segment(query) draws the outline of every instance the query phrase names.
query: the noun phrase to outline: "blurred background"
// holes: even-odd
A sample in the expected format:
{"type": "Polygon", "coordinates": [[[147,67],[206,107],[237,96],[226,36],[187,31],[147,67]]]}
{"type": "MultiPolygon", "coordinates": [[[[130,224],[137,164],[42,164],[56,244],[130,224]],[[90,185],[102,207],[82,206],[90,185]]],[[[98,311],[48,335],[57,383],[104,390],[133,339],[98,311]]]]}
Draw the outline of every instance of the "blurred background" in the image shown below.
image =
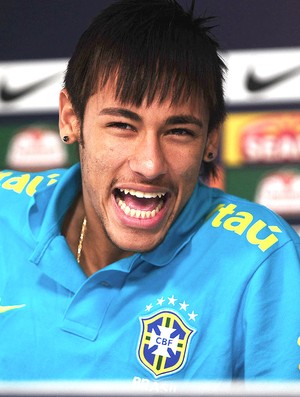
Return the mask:
{"type": "MultiPolygon", "coordinates": [[[[300,0],[196,0],[196,9],[202,15],[215,16],[213,33],[220,43],[220,52],[228,67],[225,89],[228,117],[224,127],[219,157],[220,169],[219,179],[210,183],[231,193],[266,205],[280,214],[300,233],[300,25],[300,0]]],[[[112,2],[109,0],[0,0],[0,168],[10,168],[30,171],[69,166],[78,160],[76,146],[62,145],[58,133],[58,98],[67,62],[79,37],[95,15],[112,2]]],[[[190,5],[190,0],[179,0],[183,6],[190,5]]]]}

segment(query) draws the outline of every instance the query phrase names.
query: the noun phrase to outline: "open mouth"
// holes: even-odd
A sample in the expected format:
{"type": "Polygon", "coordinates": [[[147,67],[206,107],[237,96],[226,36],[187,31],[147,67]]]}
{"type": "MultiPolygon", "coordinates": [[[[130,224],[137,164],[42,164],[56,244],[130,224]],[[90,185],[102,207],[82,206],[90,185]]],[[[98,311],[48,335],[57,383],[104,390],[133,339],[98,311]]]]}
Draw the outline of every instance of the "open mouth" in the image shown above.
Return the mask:
{"type": "Polygon", "coordinates": [[[164,205],[167,199],[168,195],[167,193],[157,192],[144,192],[131,189],[115,189],[114,193],[116,202],[122,211],[128,216],[133,218],[146,219],[153,218],[160,212],[164,205]]]}

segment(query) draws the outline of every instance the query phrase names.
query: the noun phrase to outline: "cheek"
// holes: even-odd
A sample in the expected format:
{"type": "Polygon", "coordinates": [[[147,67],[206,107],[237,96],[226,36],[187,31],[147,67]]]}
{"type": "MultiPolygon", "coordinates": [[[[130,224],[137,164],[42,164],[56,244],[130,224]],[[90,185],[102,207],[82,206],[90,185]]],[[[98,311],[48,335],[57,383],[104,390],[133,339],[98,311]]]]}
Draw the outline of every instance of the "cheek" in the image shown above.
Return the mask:
{"type": "Polygon", "coordinates": [[[118,171],[124,163],[125,156],[124,151],[119,148],[119,146],[104,142],[98,142],[94,144],[90,143],[81,148],[80,155],[83,178],[88,184],[87,188],[97,191],[103,187],[111,184],[116,177],[118,171]]]}
{"type": "Polygon", "coordinates": [[[189,197],[192,193],[199,178],[200,168],[199,166],[191,165],[185,172],[182,178],[182,183],[183,195],[189,197]]]}
{"type": "Polygon", "coordinates": [[[202,158],[202,154],[198,152],[196,154],[191,151],[190,153],[186,153],[181,156],[176,156],[176,161],[173,160],[173,168],[178,176],[186,182],[195,183],[198,179],[200,173],[202,158]]]}
{"type": "Polygon", "coordinates": [[[190,153],[189,157],[186,155],[180,159],[176,160],[175,167],[175,181],[177,178],[178,184],[179,194],[184,205],[191,195],[194,189],[199,178],[201,165],[201,154],[190,153]]]}

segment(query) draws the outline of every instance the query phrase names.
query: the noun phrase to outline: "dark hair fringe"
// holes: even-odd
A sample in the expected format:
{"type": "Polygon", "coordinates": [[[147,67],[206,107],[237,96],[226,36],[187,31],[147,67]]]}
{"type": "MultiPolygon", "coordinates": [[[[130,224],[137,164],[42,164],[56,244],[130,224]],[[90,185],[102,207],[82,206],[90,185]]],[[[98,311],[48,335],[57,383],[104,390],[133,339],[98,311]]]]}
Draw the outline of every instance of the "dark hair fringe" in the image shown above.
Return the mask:
{"type": "MultiPolygon", "coordinates": [[[[175,0],[123,0],[114,3],[100,14],[82,36],[69,63],[65,79],[65,85],[74,108],[81,122],[83,121],[85,107],[89,97],[114,79],[116,98],[122,102],[140,106],[145,99],[149,106],[157,98],[162,102],[170,96],[173,104],[203,96],[210,113],[209,132],[218,126],[225,119],[225,109],[223,93],[223,74],[226,69],[225,64],[218,54],[218,44],[211,34],[211,17],[193,17],[195,4],[193,0],[189,11],[185,12],[175,0]]],[[[204,174],[214,174],[213,163],[206,163],[204,167],[204,174]]]]}

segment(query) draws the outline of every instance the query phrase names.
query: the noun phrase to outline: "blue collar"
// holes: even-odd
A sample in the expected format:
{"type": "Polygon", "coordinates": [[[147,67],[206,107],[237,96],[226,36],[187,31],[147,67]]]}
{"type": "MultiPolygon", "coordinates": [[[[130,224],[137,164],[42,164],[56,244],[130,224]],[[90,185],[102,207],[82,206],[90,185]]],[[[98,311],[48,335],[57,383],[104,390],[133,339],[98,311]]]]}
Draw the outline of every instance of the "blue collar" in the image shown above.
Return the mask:
{"type": "MultiPolygon", "coordinates": [[[[63,284],[68,284],[73,289],[85,280],[86,278],[76,261],[70,250],[66,249],[67,245],[65,239],[60,233],[62,221],[68,209],[78,194],[81,190],[81,179],[80,164],[78,163],[69,169],[64,171],[58,183],[52,186],[53,191],[49,200],[49,187],[39,190],[35,196],[28,214],[30,227],[37,244],[33,254],[30,259],[33,262],[43,267],[43,271],[55,279],[59,278],[59,282],[63,284]],[[74,285],[72,285],[72,280],[62,280],[64,273],[69,274],[69,272],[64,272],[64,267],[65,263],[70,263],[70,257],[74,260],[77,270],[74,269],[74,285]],[[55,255],[54,248],[57,243],[59,246],[59,252],[65,252],[65,258],[61,257],[60,264],[53,266],[55,255]],[[45,254],[48,260],[43,260],[45,254]]],[[[129,272],[134,261],[139,258],[155,266],[164,266],[168,264],[189,241],[202,224],[211,205],[211,193],[209,188],[199,183],[195,187],[191,197],[185,207],[171,227],[163,242],[153,250],[147,253],[137,254],[130,258],[127,258],[110,265],[106,268],[129,272]]]]}

